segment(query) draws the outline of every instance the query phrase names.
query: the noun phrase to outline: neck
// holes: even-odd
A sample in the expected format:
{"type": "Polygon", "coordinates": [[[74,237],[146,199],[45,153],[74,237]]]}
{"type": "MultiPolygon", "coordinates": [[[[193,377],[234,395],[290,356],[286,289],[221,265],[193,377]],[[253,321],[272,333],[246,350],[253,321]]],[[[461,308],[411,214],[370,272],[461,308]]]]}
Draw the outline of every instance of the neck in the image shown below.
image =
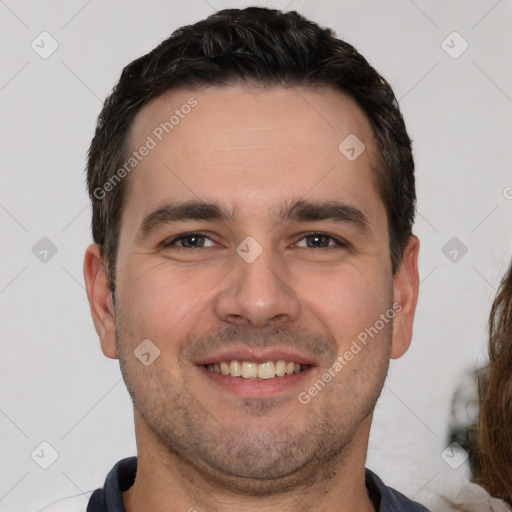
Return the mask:
{"type": "Polygon", "coordinates": [[[140,416],[136,412],[135,420],[138,454],[137,476],[134,485],[122,495],[126,512],[149,510],[153,512],[222,512],[248,511],[269,512],[277,510],[288,512],[309,509],[317,511],[372,512],[374,508],[366,492],[364,467],[371,417],[367,418],[343,453],[334,460],[331,468],[323,468],[313,474],[284,477],[279,491],[257,493],[254,489],[257,483],[243,481],[218,473],[215,469],[202,467],[186,460],[178,454],[170,452],[159,443],[140,416]]]}

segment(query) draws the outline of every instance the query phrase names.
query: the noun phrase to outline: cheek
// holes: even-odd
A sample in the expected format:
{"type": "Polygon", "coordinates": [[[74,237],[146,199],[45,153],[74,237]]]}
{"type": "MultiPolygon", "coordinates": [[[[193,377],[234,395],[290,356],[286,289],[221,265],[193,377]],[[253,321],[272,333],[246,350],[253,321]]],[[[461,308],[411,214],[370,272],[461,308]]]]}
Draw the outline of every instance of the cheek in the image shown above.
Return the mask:
{"type": "Polygon", "coordinates": [[[134,259],[123,275],[130,277],[124,280],[120,275],[118,290],[121,301],[120,306],[124,322],[130,325],[129,333],[134,337],[148,338],[161,343],[164,350],[169,343],[169,339],[181,339],[183,335],[189,334],[193,327],[198,324],[198,319],[210,299],[208,294],[215,289],[215,285],[222,279],[222,273],[217,270],[211,270],[200,271],[190,268],[172,269],[169,263],[164,261],[153,265],[134,259]]]}
{"type": "MultiPolygon", "coordinates": [[[[392,300],[392,282],[389,283],[382,278],[383,273],[366,269],[366,271],[347,265],[345,268],[331,271],[322,276],[305,273],[296,282],[301,284],[298,293],[302,301],[317,320],[336,337],[340,352],[362,333],[367,329],[372,327],[391,306],[392,300]]],[[[387,333],[389,329],[381,329],[387,333]]]]}

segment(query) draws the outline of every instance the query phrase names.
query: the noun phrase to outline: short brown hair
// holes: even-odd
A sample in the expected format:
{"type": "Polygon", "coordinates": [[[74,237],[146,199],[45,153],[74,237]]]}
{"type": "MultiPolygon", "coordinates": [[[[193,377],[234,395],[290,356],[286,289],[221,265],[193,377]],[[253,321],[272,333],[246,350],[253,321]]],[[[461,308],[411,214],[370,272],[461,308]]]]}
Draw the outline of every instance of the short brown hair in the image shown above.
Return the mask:
{"type": "Polygon", "coordinates": [[[88,154],[87,180],[92,206],[92,231],[94,240],[100,247],[111,289],[115,288],[115,266],[125,185],[123,181],[105,193],[105,185],[113,178],[125,159],[129,129],[136,115],[144,105],[168,90],[180,87],[224,86],[237,81],[245,81],[264,86],[329,86],[348,94],[364,112],[372,129],[377,151],[376,186],[387,213],[392,274],[398,269],[407,242],[412,233],[416,201],[413,159],[410,140],[394,94],[388,82],[349,44],[335,37],[331,30],[322,28],[295,12],[284,12],[262,8],[230,9],[219,11],[206,19],[179,29],[149,53],[125,66],[119,81],[104,104],[88,154]]]}

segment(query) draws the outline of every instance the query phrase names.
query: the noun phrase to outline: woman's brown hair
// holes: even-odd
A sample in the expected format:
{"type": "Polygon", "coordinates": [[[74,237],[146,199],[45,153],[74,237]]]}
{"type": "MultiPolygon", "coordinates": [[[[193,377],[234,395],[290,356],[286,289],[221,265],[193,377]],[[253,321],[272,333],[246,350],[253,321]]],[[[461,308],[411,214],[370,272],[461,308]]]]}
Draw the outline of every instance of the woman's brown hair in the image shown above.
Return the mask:
{"type": "Polygon", "coordinates": [[[503,499],[512,505],[512,263],[502,282],[491,309],[489,327],[489,366],[485,378],[480,381],[480,446],[479,461],[481,465],[478,481],[491,495],[503,499]]]}

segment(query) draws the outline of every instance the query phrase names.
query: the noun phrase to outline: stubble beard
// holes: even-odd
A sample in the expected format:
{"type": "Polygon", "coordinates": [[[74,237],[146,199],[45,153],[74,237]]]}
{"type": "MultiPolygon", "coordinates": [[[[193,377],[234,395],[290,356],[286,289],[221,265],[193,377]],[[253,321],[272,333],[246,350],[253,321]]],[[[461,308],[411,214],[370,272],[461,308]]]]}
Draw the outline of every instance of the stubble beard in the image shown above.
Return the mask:
{"type": "Polygon", "coordinates": [[[345,380],[346,390],[332,389],[322,391],[325,397],[323,402],[300,406],[299,413],[303,414],[302,429],[295,428],[292,413],[269,431],[260,427],[280,405],[280,399],[271,398],[241,400],[241,408],[232,412],[241,416],[238,421],[221,417],[206,404],[202,404],[191,392],[191,380],[185,375],[180,384],[166,368],[155,363],[146,368],[134,356],[129,339],[123,339],[120,329],[116,329],[116,341],[122,375],[136,410],[153,436],[168,454],[215,484],[237,493],[264,496],[299,487],[309,487],[319,480],[329,479],[348,456],[353,438],[358,428],[372,413],[385,381],[388,367],[382,368],[373,388],[353,408],[354,398],[359,392],[350,389],[350,381],[345,380]]]}

